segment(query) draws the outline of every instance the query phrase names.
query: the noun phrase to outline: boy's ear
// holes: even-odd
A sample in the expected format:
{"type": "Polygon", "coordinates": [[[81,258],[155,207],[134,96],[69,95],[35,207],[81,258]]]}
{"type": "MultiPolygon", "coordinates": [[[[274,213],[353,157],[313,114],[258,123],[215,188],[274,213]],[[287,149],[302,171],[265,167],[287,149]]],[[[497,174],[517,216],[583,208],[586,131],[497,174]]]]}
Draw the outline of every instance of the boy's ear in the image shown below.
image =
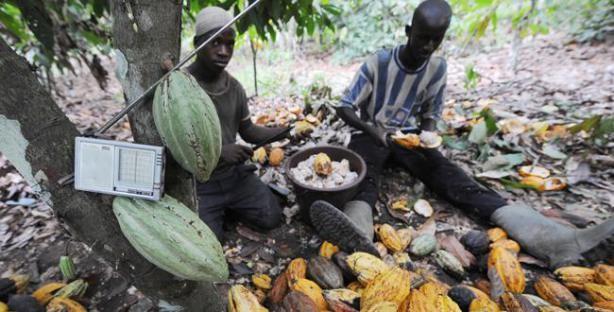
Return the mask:
{"type": "Polygon", "coordinates": [[[408,24],[408,25],[405,26],[405,32],[407,36],[408,37],[412,36],[411,35],[412,26],[408,24]]]}

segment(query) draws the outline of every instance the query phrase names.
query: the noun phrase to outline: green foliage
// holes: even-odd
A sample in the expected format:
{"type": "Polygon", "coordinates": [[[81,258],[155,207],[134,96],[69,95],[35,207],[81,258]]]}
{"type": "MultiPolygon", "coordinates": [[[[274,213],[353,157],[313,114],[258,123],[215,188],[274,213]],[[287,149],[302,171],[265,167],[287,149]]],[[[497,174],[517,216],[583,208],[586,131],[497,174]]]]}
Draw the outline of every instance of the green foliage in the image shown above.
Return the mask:
{"type": "MultiPolygon", "coordinates": [[[[0,21],[4,27],[0,27],[0,34],[22,55],[27,57],[30,63],[38,67],[44,67],[48,73],[50,68],[68,69],[72,70],[71,60],[78,59],[84,61],[91,68],[99,66],[92,71],[103,87],[107,77],[98,77],[95,72],[107,74],[96,62],[95,53],[100,50],[108,51],[110,47],[111,33],[111,24],[109,8],[109,1],[105,0],[9,0],[0,2],[0,21]]],[[[236,26],[240,34],[247,33],[251,30],[250,38],[258,37],[262,40],[275,40],[278,31],[282,25],[291,21],[296,23],[297,36],[312,35],[317,30],[335,29],[331,18],[339,14],[338,8],[327,0],[262,0],[256,8],[238,22],[236,26]]],[[[184,16],[186,24],[193,23],[194,17],[203,7],[214,5],[231,10],[237,14],[254,1],[247,0],[187,0],[186,9],[184,16]]]]}
{"type": "Polygon", "coordinates": [[[597,115],[585,119],[580,123],[570,128],[570,132],[574,134],[578,133],[583,131],[591,135],[592,138],[599,143],[608,142],[609,137],[614,133],[614,116],[608,115],[603,116],[597,115]]]}
{"type": "Polygon", "coordinates": [[[576,1],[553,1],[551,9],[553,17],[553,23],[560,24],[567,31],[573,34],[579,41],[584,42],[592,40],[604,40],[606,34],[614,32],[614,2],[611,0],[580,0],[576,1]]]}
{"type": "Polygon", "coordinates": [[[466,89],[474,89],[477,85],[479,81],[481,76],[480,75],[475,69],[474,65],[472,64],[466,66],[465,71],[465,81],[464,85],[466,89]]]}
{"type": "MultiPolygon", "coordinates": [[[[278,30],[292,19],[297,23],[297,36],[313,35],[316,29],[334,29],[332,17],[339,15],[339,9],[327,0],[304,0],[300,1],[284,0],[277,0],[275,1],[263,1],[244,18],[238,21],[237,26],[238,33],[244,33],[248,31],[250,27],[254,27],[256,32],[260,38],[275,40],[278,30]]],[[[190,0],[190,8],[189,15],[192,19],[202,8],[213,5],[219,6],[229,10],[234,9],[235,14],[242,10],[255,1],[243,0],[190,0]]]]}
{"type": "Polygon", "coordinates": [[[405,32],[405,26],[409,21],[415,8],[420,1],[416,0],[403,1],[389,0],[372,1],[362,0],[339,1],[339,7],[342,12],[335,21],[338,29],[334,41],[336,59],[346,61],[373,53],[377,50],[386,47],[392,47],[404,42],[406,37],[405,32]]]}

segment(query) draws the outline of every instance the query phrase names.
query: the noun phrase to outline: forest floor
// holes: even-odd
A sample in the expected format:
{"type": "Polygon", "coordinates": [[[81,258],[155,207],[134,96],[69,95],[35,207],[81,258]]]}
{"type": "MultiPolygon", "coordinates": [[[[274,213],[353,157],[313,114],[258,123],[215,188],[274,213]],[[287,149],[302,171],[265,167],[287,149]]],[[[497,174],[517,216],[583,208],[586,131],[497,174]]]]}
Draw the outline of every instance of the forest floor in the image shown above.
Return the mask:
{"type": "MultiPolygon", "coordinates": [[[[549,35],[525,42],[519,53],[516,74],[510,69],[509,47],[460,58],[448,57],[448,90],[444,122],[440,129],[445,136],[442,152],[482,183],[496,190],[511,201],[524,201],[539,211],[563,223],[583,227],[598,223],[611,216],[614,209],[614,144],[607,139],[593,139],[587,130],[572,135],[567,127],[590,117],[614,114],[614,46],[610,44],[581,45],[562,35],[549,35]],[[553,176],[566,179],[567,188],[561,191],[541,192],[519,187],[517,169],[521,164],[538,165],[549,169],[553,176]],[[474,90],[464,89],[465,65],[469,60],[482,77],[474,90]],[[487,123],[491,116],[497,121],[498,129],[490,135],[470,130],[482,122],[487,123]]],[[[74,240],[51,209],[34,199],[30,188],[4,157],[0,156],[0,266],[2,276],[18,272],[32,275],[32,289],[44,282],[61,280],[57,264],[60,256],[66,254],[73,258],[80,274],[91,283],[83,301],[91,311],[150,311],[154,304],[114,272],[112,265],[102,262],[84,245],[74,240]]],[[[296,199],[291,195],[283,199],[285,221],[283,226],[268,233],[258,233],[236,222],[229,222],[226,227],[227,237],[224,248],[231,270],[231,283],[248,283],[252,273],[265,273],[275,276],[295,257],[308,257],[316,253],[322,241],[299,217],[296,199]]],[[[483,220],[475,220],[436,197],[404,171],[390,168],[384,180],[375,222],[391,224],[398,228],[410,225],[418,231],[436,233],[439,239],[452,236],[458,239],[470,229],[487,229],[490,225],[483,220]],[[428,200],[436,212],[430,219],[411,211],[401,212],[391,209],[391,204],[401,199],[411,202],[420,198],[428,200]]],[[[254,116],[273,113],[291,105],[304,105],[306,98],[313,106],[330,104],[334,100],[326,95],[326,85],[331,88],[333,96],[338,95],[351,80],[360,63],[342,66],[328,64],[325,58],[313,56],[295,63],[290,74],[303,90],[314,87],[304,94],[252,99],[250,110],[254,116]],[[327,78],[315,85],[309,82],[315,74],[327,78]]],[[[65,75],[56,80],[59,93],[54,97],[69,118],[83,131],[99,127],[122,108],[123,96],[118,82],[112,77],[106,91],[101,90],[84,68],[75,75],[65,75]]],[[[329,114],[310,140],[298,146],[283,145],[287,157],[300,148],[321,143],[348,144],[349,129],[329,114]]],[[[264,181],[288,187],[283,169],[260,165],[259,173],[264,181]]],[[[544,270],[544,263],[527,255],[520,256],[531,280],[533,272],[544,270]]],[[[444,280],[455,281],[440,270],[431,258],[416,260],[417,266],[434,272],[444,280]]],[[[126,141],[131,138],[127,121],[123,121],[109,132],[115,138],[126,141]]],[[[612,250],[607,250],[597,258],[612,260],[612,250]]],[[[464,278],[469,281],[485,274],[476,272],[464,278]]],[[[220,285],[220,293],[224,294],[225,285],[220,285]]],[[[114,71],[107,61],[109,73],[114,71]]]]}

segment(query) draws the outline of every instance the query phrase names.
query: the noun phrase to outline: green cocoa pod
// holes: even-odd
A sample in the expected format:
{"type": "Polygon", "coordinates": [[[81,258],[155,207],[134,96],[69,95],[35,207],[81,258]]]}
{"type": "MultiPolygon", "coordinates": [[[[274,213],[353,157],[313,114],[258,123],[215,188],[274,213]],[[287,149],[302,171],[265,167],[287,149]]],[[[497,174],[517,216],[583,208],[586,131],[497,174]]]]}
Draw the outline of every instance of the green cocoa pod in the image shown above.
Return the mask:
{"type": "Polygon", "coordinates": [[[221,151],[221,133],[220,122],[213,102],[196,80],[190,74],[180,71],[174,71],[156,89],[153,105],[153,116],[158,131],[165,145],[169,150],[173,157],[183,168],[191,173],[201,182],[206,182],[217,165],[221,151]]]}
{"type": "Polygon", "coordinates": [[[148,260],[158,267],[172,274],[185,279],[198,281],[221,282],[228,280],[228,268],[221,245],[212,231],[193,211],[169,195],[165,195],[160,201],[152,201],[122,197],[116,197],[113,203],[113,210],[124,235],[135,249],[148,260]]]}
{"type": "Polygon", "coordinates": [[[75,279],[76,276],[74,264],[71,258],[67,256],[62,256],[60,257],[59,266],[60,270],[64,280],[70,281],[71,280],[75,279]]]}
{"type": "Polygon", "coordinates": [[[435,253],[434,257],[437,264],[441,267],[446,271],[456,276],[456,277],[460,277],[464,276],[465,272],[463,268],[462,263],[453,255],[448,252],[443,250],[440,250],[435,253]]]}
{"type": "Polygon", "coordinates": [[[417,256],[425,256],[431,253],[436,249],[437,245],[437,241],[434,235],[424,234],[411,241],[410,247],[410,252],[417,256]]]}
{"type": "Polygon", "coordinates": [[[80,297],[84,295],[87,289],[88,283],[82,279],[78,279],[63,287],[54,294],[55,297],[64,298],[71,298],[80,297]]]}

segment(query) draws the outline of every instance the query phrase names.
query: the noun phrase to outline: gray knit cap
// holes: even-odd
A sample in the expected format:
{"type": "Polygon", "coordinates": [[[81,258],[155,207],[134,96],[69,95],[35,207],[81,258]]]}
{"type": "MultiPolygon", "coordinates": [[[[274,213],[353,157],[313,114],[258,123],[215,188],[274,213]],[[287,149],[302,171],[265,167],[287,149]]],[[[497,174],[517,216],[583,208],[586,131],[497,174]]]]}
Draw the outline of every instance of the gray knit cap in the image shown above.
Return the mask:
{"type": "Polygon", "coordinates": [[[219,7],[211,6],[203,9],[199,12],[196,18],[195,37],[203,35],[215,29],[220,28],[225,25],[233,19],[232,15],[227,11],[219,7]]]}

